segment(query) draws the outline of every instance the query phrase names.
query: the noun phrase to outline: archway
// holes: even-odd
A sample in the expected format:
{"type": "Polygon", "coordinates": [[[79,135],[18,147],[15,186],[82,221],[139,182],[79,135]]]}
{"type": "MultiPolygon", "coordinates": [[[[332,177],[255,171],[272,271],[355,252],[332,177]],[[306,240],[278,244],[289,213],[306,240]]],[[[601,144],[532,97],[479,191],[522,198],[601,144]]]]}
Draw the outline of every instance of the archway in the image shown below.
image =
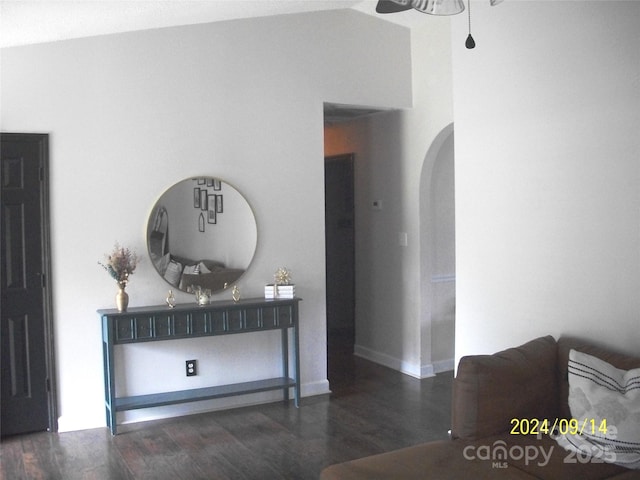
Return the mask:
{"type": "Polygon", "coordinates": [[[444,128],[435,138],[425,156],[420,181],[420,211],[421,313],[421,353],[422,377],[454,369],[455,318],[455,206],[454,183],[454,130],[452,122],[444,128]]]}

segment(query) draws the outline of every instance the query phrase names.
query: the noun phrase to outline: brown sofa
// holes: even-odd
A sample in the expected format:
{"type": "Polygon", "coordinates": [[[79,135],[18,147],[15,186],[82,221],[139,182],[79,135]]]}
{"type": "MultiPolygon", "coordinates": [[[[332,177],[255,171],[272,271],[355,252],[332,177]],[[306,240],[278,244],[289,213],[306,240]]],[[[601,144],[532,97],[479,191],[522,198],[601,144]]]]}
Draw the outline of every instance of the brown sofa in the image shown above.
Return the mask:
{"type": "Polygon", "coordinates": [[[569,351],[573,349],[598,357],[618,368],[625,370],[640,368],[640,358],[622,355],[574,338],[562,337],[557,341],[551,335],[533,340],[521,346],[490,355],[467,356],[461,359],[453,386],[452,421],[451,440],[433,442],[330,466],[322,471],[320,480],[424,480],[497,479],[640,480],[640,470],[632,470],[613,464],[595,461],[566,451],[547,435],[512,434],[512,419],[542,419],[571,418],[568,403],[568,366],[569,351]]]}

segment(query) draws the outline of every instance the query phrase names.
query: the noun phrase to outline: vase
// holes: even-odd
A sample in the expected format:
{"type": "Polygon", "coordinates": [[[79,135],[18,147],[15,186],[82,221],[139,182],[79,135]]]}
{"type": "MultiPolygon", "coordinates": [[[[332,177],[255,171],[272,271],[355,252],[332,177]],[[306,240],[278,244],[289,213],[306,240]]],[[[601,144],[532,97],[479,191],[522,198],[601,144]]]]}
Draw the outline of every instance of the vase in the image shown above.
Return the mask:
{"type": "Polygon", "coordinates": [[[119,286],[118,292],[115,297],[117,310],[120,312],[126,312],[129,300],[129,297],[125,290],[125,286],[119,286]]]}

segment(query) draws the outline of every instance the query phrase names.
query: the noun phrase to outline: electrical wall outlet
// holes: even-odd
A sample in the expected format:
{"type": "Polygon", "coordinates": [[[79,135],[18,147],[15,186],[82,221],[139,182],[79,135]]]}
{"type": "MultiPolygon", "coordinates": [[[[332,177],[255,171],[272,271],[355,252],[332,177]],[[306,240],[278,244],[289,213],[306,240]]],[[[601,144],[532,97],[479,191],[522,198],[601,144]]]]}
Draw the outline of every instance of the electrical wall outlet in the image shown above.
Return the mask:
{"type": "Polygon", "coordinates": [[[197,374],[197,360],[193,359],[195,360],[187,360],[186,363],[186,377],[198,375],[197,374]]]}

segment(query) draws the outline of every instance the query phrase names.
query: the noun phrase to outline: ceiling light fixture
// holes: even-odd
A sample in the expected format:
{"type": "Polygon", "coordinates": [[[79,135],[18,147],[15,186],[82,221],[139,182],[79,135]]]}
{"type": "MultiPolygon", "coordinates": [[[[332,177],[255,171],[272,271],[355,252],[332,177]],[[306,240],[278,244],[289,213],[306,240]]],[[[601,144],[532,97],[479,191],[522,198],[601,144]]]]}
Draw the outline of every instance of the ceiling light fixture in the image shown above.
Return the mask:
{"type": "Polygon", "coordinates": [[[465,8],[463,0],[412,0],[412,7],[416,10],[426,14],[442,16],[456,15],[463,12],[465,8]]]}
{"type": "MultiPolygon", "coordinates": [[[[376,7],[376,12],[382,14],[395,13],[413,9],[423,13],[439,16],[448,16],[462,13],[465,9],[464,0],[378,0],[376,7]]],[[[464,45],[469,49],[475,48],[475,42],[471,34],[471,0],[467,0],[469,4],[468,12],[469,18],[469,34],[464,45]]],[[[495,6],[504,0],[490,0],[490,5],[495,6]]]]}

